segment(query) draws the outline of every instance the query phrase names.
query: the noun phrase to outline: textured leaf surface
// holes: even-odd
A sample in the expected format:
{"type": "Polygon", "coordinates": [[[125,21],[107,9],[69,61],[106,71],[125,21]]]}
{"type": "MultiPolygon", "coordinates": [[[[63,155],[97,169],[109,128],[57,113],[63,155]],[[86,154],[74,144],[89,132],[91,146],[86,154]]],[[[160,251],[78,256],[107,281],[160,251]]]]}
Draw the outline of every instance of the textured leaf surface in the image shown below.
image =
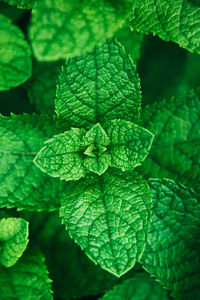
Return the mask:
{"type": "Polygon", "coordinates": [[[113,120],[105,123],[105,128],[107,128],[107,134],[111,141],[111,145],[109,147],[109,152],[111,155],[111,166],[115,167],[120,168],[124,171],[126,170],[130,170],[137,166],[141,164],[141,162],[145,159],[148,154],[149,150],[150,150],[153,139],[153,135],[147,130],[130,122],[123,120],[113,120]]]}
{"type": "Polygon", "coordinates": [[[145,108],[141,115],[142,120],[141,124],[155,134],[154,142],[150,151],[149,155],[142,165],[140,171],[148,177],[170,178],[187,184],[189,185],[197,183],[200,176],[200,96],[200,89],[196,89],[195,91],[191,91],[184,95],[174,98],[169,101],[164,101],[145,108]]]}
{"type": "Polygon", "coordinates": [[[62,62],[50,63],[42,63],[34,60],[33,65],[33,73],[31,78],[28,82],[26,86],[28,93],[29,98],[31,102],[35,105],[38,111],[39,112],[44,113],[49,115],[53,115],[55,108],[55,106],[54,102],[56,95],[56,84],[58,75],[62,62]]]}
{"type": "Polygon", "coordinates": [[[178,43],[182,47],[193,52],[194,51],[200,53],[200,7],[196,5],[191,1],[183,0],[155,0],[157,1],[149,0],[139,0],[135,2],[133,13],[131,17],[131,23],[134,29],[146,33],[152,32],[152,33],[156,34],[166,41],[172,41],[178,43]]]}
{"type": "Polygon", "coordinates": [[[136,261],[140,258],[145,246],[147,237],[148,225],[150,217],[151,203],[151,196],[147,183],[136,173],[128,172],[124,173],[118,170],[110,169],[104,173],[101,177],[97,176],[89,177],[72,184],[68,192],[62,201],[60,214],[64,223],[70,234],[86,253],[91,260],[98,264],[104,269],[117,276],[121,276],[134,266],[136,261]]]}
{"type": "Polygon", "coordinates": [[[33,8],[33,7],[37,0],[2,0],[5,2],[9,4],[18,7],[16,8],[29,9],[33,8]]]}
{"type": "Polygon", "coordinates": [[[112,288],[115,284],[120,282],[126,278],[130,278],[136,273],[141,271],[141,264],[138,263],[133,269],[119,279],[115,276],[100,268],[100,266],[96,265],[91,261],[74,241],[69,236],[63,225],[61,227],[61,221],[57,212],[49,213],[50,212],[33,213],[22,211],[19,215],[30,222],[30,227],[32,230],[32,234],[31,239],[33,243],[39,245],[42,251],[45,255],[46,264],[51,275],[52,283],[52,287],[55,299],[66,299],[82,298],[83,296],[94,295],[98,295],[112,288]]]}
{"type": "Polygon", "coordinates": [[[133,300],[167,300],[168,298],[167,294],[166,293],[160,285],[153,279],[146,274],[137,274],[136,276],[130,279],[124,281],[119,285],[115,286],[113,290],[105,294],[101,299],[104,300],[126,300],[124,299],[133,300]]]}
{"type": "Polygon", "coordinates": [[[21,256],[25,250],[27,246],[28,242],[28,222],[20,218],[4,218],[0,220],[0,263],[6,267],[10,267],[14,265],[16,262],[21,256]]]}
{"type": "Polygon", "coordinates": [[[128,120],[137,123],[140,109],[140,82],[133,63],[127,56],[122,47],[117,41],[108,41],[102,46],[97,48],[91,53],[68,60],[66,64],[63,68],[58,81],[56,104],[56,111],[59,119],[59,123],[65,130],[72,126],[81,128],[91,128],[91,126],[99,122],[102,126],[106,120],[119,118],[128,120]]]}
{"type": "Polygon", "coordinates": [[[0,116],[0,189],[0,207],[17,207],[18,209],[39,210],[54,210],[59,204],[59,200],[62,190],[63,185],[59,180],[51,178],[44,174],[34,165],[33,160],[38,151],[42,148],[44,141],[51,137],[56,133],[55,124],[51,120],[44,116],[40,115],[12,115],[9,117],[0,116]]]}
{"type": "Polygon", "coordinates": [[[0,90],[8,90],[12,87],[18,86],[28,79],[31,75],[32,64],[31,59],[31,52],[30,48],[28,44],[24,39],[24,35],[20,29],[16,25],[11,24],[11,20],[0,14],[0,37],[1,35],[0,44],[0,90]]]}
{"type": "Polygon", "coordinates": [[[200,198],[193,191],[166,179],[161,180],[157,179],[153,179],[149,181],[153,196],[153,207],[152,220],[148,242],[143,255],[141,261],[147,271],[164,285],[164,286],[172,291],[172,295],[177,299],[198,299],[200,292],[200,272],[199,268],[200,260],[199,250],[200,242],[199,233],[200,229],[200,198]]]}
{"type": "Polygon", "coordinates": [[[51,139],[46,142],[46,146],[42,148],[40,152],[37,155],[34,161],[39,168],[44,172],[48,174],[53,177],[60,177],[60,179],[71,180],[77,180],[84,176],[85,176],[85,169],[83,163],[82,152],[81,154],[82,146],[81,144],[83,136],[85,133],[84,129],[74,128],[62,134],[57,135],[51,139]]]}
{"type": "Polygon", "coordinates": [[[34,300],[54,300],[51,294],[50,283],[51,282],[48,278],[48,272],[44,263],[44,258],[41,254],[37,252],[32,253],[25,253],[21,259],[11,268],[0,267],[0,294],[1,300],[15,299],[20,300],[25,300],[29,299],[34,300]]]}
{"type": "Polygon", "coordinates": [[[113,33],[122,26],[132,6],[132,0],[93,0],[89,1],[85,0],[81,1],[75,0],[71,1],[61,0],[44,0],[42,1],[38,1],[36,7],[33,11],[32,20],[32,24],[30,30],[30,35],[34,52],[36,56],[39,60],[53,60],[53,61],[79,55],[88,51],[93,50],[94,46],[105,41],[108,38],[112,37],[113,33]]]}

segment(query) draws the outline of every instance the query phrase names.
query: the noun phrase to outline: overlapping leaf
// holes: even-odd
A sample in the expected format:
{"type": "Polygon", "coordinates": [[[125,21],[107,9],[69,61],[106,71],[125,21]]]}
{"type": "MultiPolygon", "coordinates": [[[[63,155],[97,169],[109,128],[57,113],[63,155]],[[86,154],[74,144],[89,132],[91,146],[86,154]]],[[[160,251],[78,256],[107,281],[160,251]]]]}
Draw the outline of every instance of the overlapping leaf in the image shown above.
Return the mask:
{"type": "Polygon", "coordinates": [[[150,151],[149,155],[142,165],[140,171],[148,177],[169,178],[191,185],[197,184],[200,177],[200,90],[199,88],[194,91],[191,91],[184,95],[174,98],[174,97],[170,100],[161,102],[145,108],[141,115],[141,124],[155,134],[154,142],[150,151]]]}
{"type": "Polygon", "coordinates": [[[14,265],[16,262],[21,256],[25,250],[27,246],[28,242],[28,222],[20,218],[4,218],[0,220],[0,263],[6,267],[10,267],[14,265]]]}
{"type": "Polygon", "coordinates": [[[108,169],[100,178],[98,175],[86,178],[72,184],[62,201],[60,214],[64,223],[70,234],[86,253],[91,260],[98,264],[104,269],[117,276],[121,276],[134,266],[136,261],[141,257],[146,243],[151,206],[151,194],[147,184],[137,173],[129,172],[124,173],[118,170],[108,169]]]}
{"type": "Polygon", "coordinates": [[[0,14],[0,37],[1,35],[0,44],[0,90],[8,90],[12,87],[18,86],[19,85],[28,79],[31,75],[32,64],[31,59],[31,52],[30,48],[28,44],[24,39],[24,35],[20,29],[16,25],[11,24],[11,20],[0,14]]]}
{"type": "Polygon", "coordinates": [[[172,41],[178,43],[182,47],[192,52],[195,51],[200,54],[200,5],[195,5],[196,1],[180,0],[158,0],[154,1],[148,0],[139,0],[134,2],[134,6],[133,13],[131,16],[131,23],[134,29],[146,33],[153,32],[151,33],[156,34],[166,41],[172,41]]]}
{"type": "Polygon", "coordinates": [[[172,291],[172,295],[177,299],[198,299],[200,292],[200,272],[199,268],[200,262],[200,240],[199,236],[200,230],[200,199],[197,194],[181,185],[177,185],[173,181],[165,179],[161,180],[157,179],[153,179],[149,181],[153,197],[153,204],[152,221],[147,245],[144,253],[141,259],[142,264],[149,273],[162,283],[162,285],[172,291]]]}
{"type": "Polygon", "coordinates": [[[58,82],[56,103],[56,112],[59,118],[58,123],[64,130],[68,129],[72,126],[80,128],[90,129],[91,126],[99,122],[102,126],[105,121],[118,118],[128,120],[137,123],[139,115],[141,95],[140,94],[140,82],[133,62],[128,57],[119,43],[115,41],[109,41],[97,48],[91,53],[68,60],[66,64],[62,69],[58,82]]]}
{"type": "Polygon", "coordinates": [[[142,274],[136,274],[136,276],[130,279],[124,281],[120,284],[116,286],[115,286],[113,290],[106,293],[101,299],[104,300],[126,300],[124,299],[133,300],[167,300],[168,298],[166,291],[154,280],[146,274],[142,274]]]}
{"type": "Polygon", "coordinates": [[[42,254],[33,250],[31,253],[25,253],[21,259],[11,268],[0,267],[0,294],[1,300],[13,299],[24,300],[30,299],[33,300],[53,300],[51,293],[50,283],[51,281],[48,277],[48,272],[44,263],[44,258],[42,254]]]}
{"type": "Polygon", "coordinates": [[[36,56],[39,60],[53,61],[79,55],[92,50],[97,45],[104,42],[108,38],[112,37],[113,33],[119,29],[123,24],[132,6],[132,0],[93,0],[89,1],[85,0],[81,1],[75,0],[71,1],[61,0],[45,0],[41,1],[38,1],[32,15],[32,22],[30,30],[30,35],[34,52],[36,56]]]}
{"type": "Polygon", "coordinates": [[[49,138],[57,132],[55,125],[51,120],[44,116],[40,115],[27,115],[22,115],[6,117],[0,116],[0,189],[0,207],[17,207],[18,209],[39,210],[52,210],[58,208],[63,183],[55,179],[51,178],[44,174],[34,165],[33,161],[34,157],[41,148],[45,140],[49,138]]]}

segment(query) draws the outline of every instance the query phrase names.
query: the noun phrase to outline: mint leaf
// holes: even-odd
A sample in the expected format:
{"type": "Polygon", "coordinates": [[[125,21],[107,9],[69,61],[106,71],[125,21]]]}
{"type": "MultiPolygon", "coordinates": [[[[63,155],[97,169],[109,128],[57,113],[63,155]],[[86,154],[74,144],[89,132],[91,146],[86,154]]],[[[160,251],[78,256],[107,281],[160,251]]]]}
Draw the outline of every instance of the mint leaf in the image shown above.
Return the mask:
{"type": "Polygon", "coordinates": [[[171,0],[156,1],[144,0],[140,0],[135,2],[133,12],[130,18],[132,26],[134,29],[144,33],[150,33],[156,34],[164,40],[168,41],[172,41],[178,43],[182,47],[192,52],[195,51],[200,54],[200,36],[199,27],[200,11],[200,7],[193,4],[192,1],[178,0],[177,1],[171,0]]]}
{"type": "Polygon", "coordinates": [[[28,222],[20,218],[4,218],[0,220],[0,263],[6,267],[12,267],[21,256],[25,250],[27,246],[28,242],[28,222]]]}
{"type": "Polygon", "coordinates": [[[69,131],[66,131],[65,133],[54,136],[54,137],[46,142],[46,146],[42,148],[40,152],[37,155],[34,161],[37,166],[44,172],[53,177],[60,177],[60,179],[71,180],[77,180],[84,176],[85,176],[85,169],[83,165],[83,158],[81,154],[82,146],[81,144],[83,136],[85,133],[84,129],[73,128],[69,131]]]}
{"type": "Polygon", "coordinates": [[[35,55],[40,60],[53,61],[79,55],[88,51],[91,51],[97,45],[104,42],[107,38],[111,38],[114,32],[122,26],[132,6],[132,0],[94,0],[88,1],[84,0],[80,2],[79,0],[70,1],[62,0],[58,1],[54,0],[44,0],[42,1],[38,1],[32,15],[32,20],[30,30],[30,37],[35,55]]]}
{"type": "Polygon", "coordinates": [[[16,25],[11,24],[11,20],[0,14],[0,37],[1,35],[0,44],[0,90],[8,90],[12,87],[18,86],[27,80],[31,75],[32,64],[31,59],[31,52],[30,48],[28,44],[24,39],[24,35],[20,29],[16,25]]]}
{"type": "Polygon", "coordinates": [[[105,123],[105,128],[107,128],[107,134],[111,141],[111,145],[109,147],[109,152],[111,155],[111,166],[114,167],[120,168],[124,171],[126,170],[130,170],[137,166],[141,164],[141,162],[145,159],[148,154],[149,150],[150,150],[153,139],[153,135],[147,130],[130,122],[123,120],[113,120],[105,123]]]}
{"type": "Polygon", "coordinates": [[[128,57],[124,51],[122,46],[116,41],[108,41],[102,46],[97,48],[91,53],[75,58],[68,60],[63,68],[58,80],[57,95],[55,102],[56,108],[56,112],[59,118],[58,123],[64,130],[69,129],[71,126],[88,129],[93,125],[99,122],[102,125],[107,120],[119,118],[128,120],[137,123],[139,115],[141,95],[140,94],[140,82],[133,63],[128,57]]]}
{"type": "Polygon", "coordinates": [[[62,62],[58,62],[52,63],[54,62],[48,63],[42,63],[37,61],[33,61],[33,73],[31,79],[27,82],[26,87],[31,104],[32,102],[36,107],[37,111],[43,113],[50,115],[53,115],[55,107],[54,100],[55,100],[56,92],[56,84],[58,75],[62,62]]]}
{"type": "Polygon", "coordinates": [[[32,253],[26,252],[20,260],[12,267],[8,269],[4,267],[0,267],[0,294],[2,300],[12,299],[25,300],[29,299],[34,300],[54,300],[51,294],[50,283],[51,281],[48,277],[48,272],[44,263],[44,256],[39,252],[34,251],[30,252],[32,253]]]}
{"type": "Polygon", "coordinates": [[[143,274],[137,274],[132,278],[124,281],[120,284],[115,286],[113,290],[108,292],[101,298],[99,299],[104,300],[126,300],[124,299],[133,300],[167,300],[168,298],[166,291],[154,280],[146,274],[145,273],[143,274]]]}
{"type": "Polygon", "coordinates": [[[58,206],[63,187],[63,183],[58,180],[51,178],[44,174],[34,165],[33,160],[38,151],[41,149],[45,140],[46,140],[56,133],[55,123],[45,116],[39,115],[29,115],[25,114],[16,116],[12,114],[8,117],[0,116],[0,189],[0,207],[8,207],[6,208],[16,207],[19,209],[38,210],[55,210],[58,206]]]}
{"type": "Polygon", "coordinates": [[[196,184],[200,176],[200,136],[199,132],[200,124],[200,90],[199,88],[176,98],[172,97],[169,101],[164,101],[157,103],[145,108],[141,115],[141,124],[155,134],[155,138],[148,157],[144,162],[140,170],[145,176],[149,177],[170,178],[185,183],[189,185],[196,184]]]}
{"type": "Polygon", "coordinates": [[[165,179],[161,180],[157,179],[153,179],[148,182],[152,190],[153,202],[153,211],[152,220],[148,242],[143,255],[141,261],[146,270],[159,281],[161,282],[164,287],[172,291],[172,295],[177,299],[198,299],[200,291],[199,281],[200,279],[200,273],[199,269],[200,259],[198,248],[200,244],[199,234],[200,222],[200,198],[192,191],[181,185],[175,184],[173,181],[165,179]]]}
{"type": "Polygon", "coordinates": [[[33,8],[33,7],[37,0],[2,0],[5,2],[9,4],[17,7],[18,8],[25,9],[29,9],[33,8]]]}
{"type": "Polygon", "coordinates": [[[107,150],[106,146],[108,146],[110,142],[110,141],[106,133],[99,123],[98,123],[92,127],[86,134],[83,139],[83,143],[82,141],[83,146],[87,146],[89,147],[85,150],[84,154],[88,156],[89,157],[84,158],[84,165],[86,169],[99,175],[103,174],[107,169],[110,165],[111,159],[110,153],[107,152],[107,150]]]}
{"type": "Polygon", "coordinates": [[[68,191],[61,202],[61,208],[60,213],[63,223],[70,234],[86,253],[91,260],[98,264],[104,269],[117,276],[121,276],[134,266],[137,260],[140,258],[145,246],[147,237],[148,225],[150,217],[151,203],[151,194],[145,180],[136,173],[130,172],[124,173],[118,170],[110,169],[105,172],[101,177],[97,176],[87,177],[75,183],[71,183],[68,191]]]}
{"type": "Polygon", "coordinates": [[[124,47],[127,54],[129,54],[131,58],[135,61],[136,61],[140,58],[142,42],[143,42],[143,34],[135,31],[130,28],[130,24],[128,22],[127,24],[118,30],[114,36],[124,47]]]}

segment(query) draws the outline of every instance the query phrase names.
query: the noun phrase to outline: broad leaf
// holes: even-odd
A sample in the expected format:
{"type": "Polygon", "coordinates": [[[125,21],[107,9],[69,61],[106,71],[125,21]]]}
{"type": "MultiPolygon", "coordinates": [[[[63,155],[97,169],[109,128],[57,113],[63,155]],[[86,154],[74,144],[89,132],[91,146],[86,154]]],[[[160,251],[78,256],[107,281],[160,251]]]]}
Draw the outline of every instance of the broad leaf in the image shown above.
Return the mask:
{"type": "Polygon", "coordinates": [[[103,123],[107,120],[119,118],[128,120],[137,123],[140,109],[140,82],[133,63],[128,57],[119,43],[115,41],[108,41],[102,46],[97,48],[91,53],[68,60],[63,68],[58,81],[56,104],[56,112],[59,118],[58,122],[60,126],[66,130],[70,128],[71,126],[90,129],[93,124],[100,123],[103,127],[103,123]]]}
{"type": "Polygon", "coordinates": [[[28,94],[30,100],[36,107],[38,111],[39,112],[44,113],[49,115],[53,115],[55,108],[54,99],[55,101],[56,91],[56,84],[58,75],[62,62],[50,63],[42,63],[34,60],[33,65],[33,73],[31,79],[27,82],[26,86],[28,94]]]}
{"type": "Polygon", "coordinates": [[[46,142],[46,144],[37,155],[34,161],[37,166],[44,172],[53,177],[60,177],[60,179],[71,180],[77,180],[86,175],[85,169],[83,165],[83,159],[81,151],[83,146],[81,144],[83,136],[85,133],[84,129],[73,128],[69,131],[66,131],[65,133],[54,136],[54,137],[46,142]]]}
{"type": "Polygon", "coordinates": [[[124,299],[131,300],[167,300],[168,298],[166,291],[154,280],[149,276],[145,273],[143,274],[137,274],[132,278],[124,281],[120,284],[116,286],[115,286],[113,290],[108,292],[101,298],[99,299],[104,300],[126,300],[124,299]]]}
{"type": "Polygon", "coordinates": [[[133,28],[144,33],[150,33],[156,34],[164,40],[168,41],[172,41],[178,43],[182,47],[192,52],[195,51],[200,54],[200,33],[199,29],[200,11],[200,6],[194,5],[193,1],[183,0],[158,0],[154,1],[148,0],[136,0],[135,3],[132,15],[131,16],[131,23],[133,28]]]}
{"type": "Polygon", "coordinates": [[[104,173],[101,177],[97,176],[89,177],[81,180],[76,183],[71,183],[71,186],[62,201],[60,213],[62,220],[70,234],[86,253],[91,260],[98,264],[104,269],[117,276],[121,276],[134,266],[137,260],[141,257],[146,243],[151,206],[151,194],[146,183],[137,173],[129,172],[124,173],[118,170],[110,169],[104,173]]]}
{"type": "Polygon", "coordinates": [[[199,253],[200,245],[200,240],[199,236],[200,230],[200,198],[193,191],[188,189],[181,185],[177,185],[173,181],[165,179],[161,180],[157,179],[153,179],[149,181],[153,196],[153,213],[148,242],[143,255],[141,261],[146,270],[159,281],[161,282],[164,287],[172,291],[172,295],[177,299],[198,299],[200,292],[200,272],[199,268],[200,262],[200,257],[199,253]]]}
{"type": "Polygon", "coordinates": [[[108,38],[112,37],[113,33],[119,29],[123,24],[132,6],[132,0],[91,0],[89,1],[85,0],[81,1],[75,0],[71,1],[61,0],[44,0],[42,1],[38,1],[32,15],[32,19],[30,31],[30,35],[34,52],[36,56],[39,60],[53,61],[79,55],[88,51],[91,51],[97,45],[104,42],[108,38]]]}
{"type": "Polygon", "coordinates": [[[28,242],[28,222],[20,218],[4,218],[0,220],[0,263],[6,267],[10,267],[14,265],[21,256],[25,250],[27,246],[28,242]]]}
{"type": "Polygon", "coordinates": [[[25,253],[21,259],[12,267],[8,269],[4,267],[0,267],[0,292],[1,300],[15,299],[20,300],[25,300],[29,299],[34,300],[53,300],[51,293],[50,283],[51,281],[48,277],[48,272],[44,263],[44,257],[39,252],[35,252],[29,253],[25,253]]]}
{"type": "Polygon", "coordinates": [[[16,116],[12,114],[10,117],[6,117],[0,116],[0,189],[0,207],[8,207],[6,208],[16,207],[19,209],[38,210],[53,210],[58,207],[63,185],[60,181],[49,177],[41,172],[34,164],[33,160],[38,151],[42,148],[44,141],[48,139],[57,132],[55,127],[55,123],[46,117],[41,115],[20,115],[16,116]]]}
{"type": "Polygon", "coordinates": [[[30,48],[28,44],[24,39],[24,35],[20,29],[16,25],[11,24],[11,20],[0,14],[0,38],[1,36],[0,43],[0,90],[8,90],[12,87],[18,86],[27,80],[31,75],[32,64],[31,59],[31,52],[30,48]]]}
{"type": "Polygon", "coordinates": [[[130,122],[123,120],[113,120],[105,123],[105,128],[107,128],[106,132],[111,141],[109,148],[109,152],[111,156],[111,166],[115,167],[120,168],[124,171],[126,170],[130,170],[137,166],[141,164],[141,162],[145,159],[149,152],[153,139],[153,135],[147,130],[130,122]]]}
{"type": "Polygon", "coordinates": [[[197,183],[200,177],[200,95],[200,90],[199,88],[194,91],[191,91],[184,95],[174,98],[174,96],[171,100],[159,102],[145,108],[141,115],[141,124],[155,134],[154,142],[150,151],[149,155],[142,165],[140,171],[148,177],[170,178],[187,184],[189,185],[197,183]]]}
{"type": "Polygon", "coordinates": [[[34,4],[38,1],[36,0],[2,0],[5,2],[9,4],[18,7],[16,8],[26,9],[30,9],[34,7],[34,4]]]}

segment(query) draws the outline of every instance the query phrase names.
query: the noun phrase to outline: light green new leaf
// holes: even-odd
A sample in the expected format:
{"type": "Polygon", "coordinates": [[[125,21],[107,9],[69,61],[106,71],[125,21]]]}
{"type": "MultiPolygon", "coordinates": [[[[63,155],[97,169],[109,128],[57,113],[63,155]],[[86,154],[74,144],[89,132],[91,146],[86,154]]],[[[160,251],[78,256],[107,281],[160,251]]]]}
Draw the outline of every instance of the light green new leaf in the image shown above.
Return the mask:
{"type": "Polygon", "coordinates": [[[38,151],[42,148],[44,141],[48,139],[57,133],[54,122],[53,122],[45,116],[39,115],[14,115],[12,113],[10,117],[6,117],[0,116],[0,189],[0,207],[8,207],[6,208],[17,207],[18,209],[37,210],[53,210],[58,207],[63,185],[62,181],[51,178],[44,174],[34,165],[33,160],[38,151]]]}
{"type": "Polygon", "coordinates": [[[55,136],[51,139],[46,142],[44,147],[39,152],[34,160],[35,164],[44,172],[53,177],[60,177],[60,179],[69,180],[77,180],[85,176],[86,171],[83,165],[83,159],[82,146],[81,144],[83,136],[85,133],[84,129],[73,128],[70,130],[55,136]]]}
{"type": "Polygon", "coordinates": [[[176,42],[182,47],[192,52],[195,51],[200,53],[200,7],[191,1],[185,0],[158,0],[154,1],[150,0],[136,0],[134,7],[133,12],[130,18],[131,20],[132,27],[136,30],[146,33],[152,32],[162,38],[163,40],[176,42]]]}
{"type": "Polygon", "coordinates": [[[2,0],[5,2],[9,4],[17,7],[18,8],[25,9],[29,9],[33,8],[35,3],[36,3],[37,0],[2,0]]]}
{"type": "Polygon", "coordinates": [[[142,127],[136,125],[128,121],[122,120],[113,120],[105,123],[105,128],[107,128],[106,132],[111,141],[109,148],[109,152],[111,156],[111,166],[115,167],[120,168],[124,171],[126,170],[130,170],[137,166],[141,164],[141,162],[145,159],[148,154],[152,144],[153,139],[153,135],[149,131],[142,127]]]}
{"type": "Polygon", "coordinates": [[[28,222],[20,218],[4,218],[0,220],[0,263],[6,267],[10,267],[13,266],[22,255],[26,248],[28,243],[28,222]]]}
{"type": "Polygon", "coordinates": [[[175,184],[173,181],[165,179],[161,180],[157,179],[153,179],[148,182],[152,191],[153,203],[152,221],[149,234],[148,243],[142,256],[141,261],[146,270],[159,281],[166,288],[170,290],[175,299],[185,300],[192,299],[199,299],[200,291],[200,256],[199,252],[200,244],[200,197],[192,191],[181,185],[175,184]]]}
{"type": "Polygon", "coordinates": [[[109,166],[111,162],[111,158],[110,153],[108,153],[106,146],[108,146],[110,142],[110,141],[106,133],[99,123],[98,123],[92,127],[86,134],[83,139],[83,143],[82,141],[83,146],[88,146],[88,147],[84,153],[84,154],[88,156],[89,157],[84,158],[84,165],[86,169],[99,175],[103,174],[107,169],[109,166]]]}
{"type": "Polygon", "coordinates": [[[134,266],[136,261],[140,259],[146,244],[147,234],[149,225],[151,205],[151,194],[148,186],[144,179],[136,173],[130,172],[125,173],[118,170],[110,169],[100,177],[96,175],[81,180],[75,183],[71,183],[68,191],[61,202],[61,208],[60,213],[63,223],[70,234],[86,253],[89,258],[96,263],[109,272],[117,276],[121,276],[134,266]]]}
{"type": "Polygon", "coordinates": [[[32,66],[31,57],[31,52],[30,48],[28,44],[24,39],[24,35],[20,29],[16,25],[11,24],[11,20],[0,14],[0,76],[0,90],[8,90],[12,87],[18,86],[27,80],[31,75],[32,66]]]}
{"type": "Polygon", "coordinates": [[[200,176],[200,87],[194,91],[193,90],[182,96],[177,97],[170,100],[161,102],[145,108],[141,115],[141,125],[143,126],[155,134],[154,142],[150,151],[149,155],[142,165],[140,171],[147,177],[170,178],[190,185],[198,183],[200,176]]]}
{"type": "Polygon", "coordinates": [[[20,300],[25,300],[29,299],[34,300],[53,300],[51,289],[50,285],[51,281],[48,277],[48,272],[44,263],[44,258],[42,254],[35,251],[31,253],[26,252],[23,256],[14,266],[10,268],[0,267],[0,296],[1,300],[15,299],[20,300]]]}
{"type": "Polygon", "coordinates": [[[93,48],[112,36],[123,24],[132,7],[132,0],[89,0],[91,1],[83,0],[84,1],[75,0],[71,1],[67,0],[44,0],[42,1],[38,1],[35,8],[32,13],[32,19],[30,31],[30,37],[35,55],[40,60],[53,61],[79,55],[87,52],[93,50],[93,48]]]}
{"type": "Polygon", "coordinates": [[[27,82],[26,86],[30,102],[34,104],[39,112],[44,113],[49,115],[53,115],[54,114],[55,106],[54,102],[56,95],[56,87],[57,79],[61,64],[63,63],[59,61],[55,63],[51,62],[52,63],[42,63],[34,60],[33,65],[33,73],[31,79],[27,82]]]}
{"type": "Polygon", "coordinates": [[[58,123],[64,130],[68,129],[72,126],[80,128],[90,129],[91,126],[99,122],[102,126],[105,121],[118,118],[128,120],[137,123],[139,115],[141,98],[140,89],[140,83],[135,66],[125,53],[123,47],[116,41],[108,41],[102,46],[97,48],[91,53],[68,60],[66,64],[63,68],[58,80],[57,95],[55,102],[56,108],[56,112],[59,118],[58,123]]]}
{"type": "Polygon", "coordinates": [[[167,300],[168,298],[166,291],[153,279],[145,273],[143,274],[137,274],[132,278],[124,281],[120,284],[115,286],[114,289],[108,292],[101,298],[99,299],[104,300],[126,300],[124,299],[131,300],[167,300]]]}

